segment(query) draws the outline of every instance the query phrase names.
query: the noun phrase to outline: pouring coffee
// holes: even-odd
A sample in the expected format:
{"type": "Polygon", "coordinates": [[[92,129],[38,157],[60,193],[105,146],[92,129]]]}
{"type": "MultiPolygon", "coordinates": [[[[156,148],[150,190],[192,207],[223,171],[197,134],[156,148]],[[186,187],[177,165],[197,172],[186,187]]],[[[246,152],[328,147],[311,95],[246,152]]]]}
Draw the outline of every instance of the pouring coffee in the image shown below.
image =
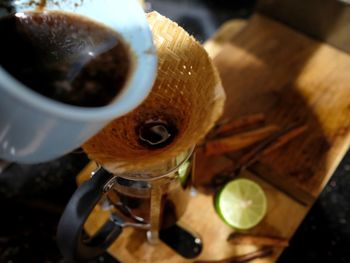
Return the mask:
{"type": "Polygon", "coordinates": [[[48,161],[61,156],[79,147],[111,121],[123,115],[137,107],[148,96],[155,77],[157,61],[151,33],[143,11],[137,0],[126,1],[122,0],[57,1],[50,0],[44,1],[18,0],[20,1],[6,1],[9,5],[0,4],[0,32],[4,37],[0,44],[0,159],[22,163],[36,163],[48,161]]]}

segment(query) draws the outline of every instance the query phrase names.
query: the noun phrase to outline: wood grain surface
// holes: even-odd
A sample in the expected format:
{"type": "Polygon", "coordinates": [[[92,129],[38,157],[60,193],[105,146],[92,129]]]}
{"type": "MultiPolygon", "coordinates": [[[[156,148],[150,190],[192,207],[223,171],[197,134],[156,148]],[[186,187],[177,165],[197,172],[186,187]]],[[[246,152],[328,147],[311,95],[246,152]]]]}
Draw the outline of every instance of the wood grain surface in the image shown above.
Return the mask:
{"type": "Polygon", "coordinates": [[[350,64],[350,56],[328,45],[316,41],[289,28],[262,16],[255,15],[247,25],[226,43],[214,60],[219,70],[228,98],[224,118],[239,118],[243,116],[258,113],[264,113],[268,123],[284,127],[294,123],[308,124],[308,131],[294,142],[265,158],[253,170],[302,201],[310,204],[318,196],[339,163],[349,146],[350,140],[350,76],[349,72],[350,64]]]}

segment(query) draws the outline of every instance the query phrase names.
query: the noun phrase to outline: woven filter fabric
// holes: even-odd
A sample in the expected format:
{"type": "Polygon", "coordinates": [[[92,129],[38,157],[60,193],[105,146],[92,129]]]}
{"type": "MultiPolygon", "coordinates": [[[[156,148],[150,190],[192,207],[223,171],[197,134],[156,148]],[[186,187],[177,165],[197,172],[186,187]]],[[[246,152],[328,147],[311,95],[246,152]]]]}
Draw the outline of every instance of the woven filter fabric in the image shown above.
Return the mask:
{"type": "Polygon", "coordinates": [[[221,115],[224,107],[225,95],[219,76],[211,60],[203,47],[191,36],[174,22],[156,12],[147,14],[158,56],[158,69],[157,76],[150,94],[140,106],[130,113],[113,121],[99,133],[84,144],[83,148],[90,158],[98,162],[108,170],[115,173],[144,171],[156,166],[161,162],[165,162],[186,151],[201,140],[210,130],[221,115]],[[138,132],[139,126],[151,120],[162,120],[176,127],[177,133],[174,139],[169,145],[156,149],[151,149],[141,144],[138,132]]]}

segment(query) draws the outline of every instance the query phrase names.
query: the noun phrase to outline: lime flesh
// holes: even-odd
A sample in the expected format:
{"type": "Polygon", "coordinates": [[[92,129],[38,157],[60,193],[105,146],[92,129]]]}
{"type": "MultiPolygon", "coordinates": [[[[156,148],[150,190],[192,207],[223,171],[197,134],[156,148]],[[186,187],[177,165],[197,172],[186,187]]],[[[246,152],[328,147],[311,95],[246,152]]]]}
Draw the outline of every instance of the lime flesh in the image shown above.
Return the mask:
{"type": "Polygon", "coordinates": [[[263,219],[266,214],[267,208],[267,198],[262,188],[258,184],[251,180],[247,179],[236,179],[225,185],[216,198],[215,206],[220,217],[229,225],[238,229],[249,229],[255,226],[263,219]]]}

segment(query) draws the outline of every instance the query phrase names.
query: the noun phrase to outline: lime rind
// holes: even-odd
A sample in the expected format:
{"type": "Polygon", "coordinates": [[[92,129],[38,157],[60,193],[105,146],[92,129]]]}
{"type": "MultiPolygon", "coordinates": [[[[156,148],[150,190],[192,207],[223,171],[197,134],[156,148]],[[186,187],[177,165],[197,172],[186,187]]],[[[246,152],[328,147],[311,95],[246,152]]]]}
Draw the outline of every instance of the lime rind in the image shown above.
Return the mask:
{"type": "Polygon", "coordinates": [[[179,167],[178,172],[178,174],[181,184],[185,185],[184,184],[186,183],[189,169],[190,165],[190,162],[188,161],[184,163],[179,167]]]}
{"type": "Polygon", "coordinates": [[[242,178],[234,180],[225,185],[217,195],[215,202],[215,206],[218,213],[222,220],[227,224],[235,228],[245,230],[253,227],[260,223],[266,214],[267,208],[267,199],[264,191],[258,184],[251,180],[242,178]]]}

